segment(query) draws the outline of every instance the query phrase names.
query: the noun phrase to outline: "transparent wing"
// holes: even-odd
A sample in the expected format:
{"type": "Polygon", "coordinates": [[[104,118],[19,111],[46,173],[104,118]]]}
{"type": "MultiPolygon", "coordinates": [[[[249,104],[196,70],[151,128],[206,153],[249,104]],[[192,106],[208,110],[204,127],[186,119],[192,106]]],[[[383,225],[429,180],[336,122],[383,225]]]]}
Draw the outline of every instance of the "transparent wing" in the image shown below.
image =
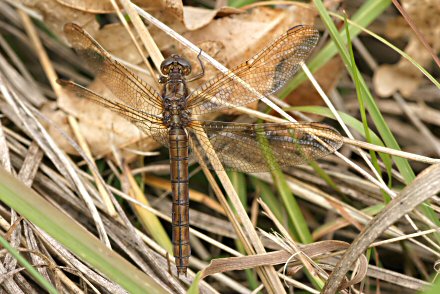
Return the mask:
{"type": "MultiPolygon", "coordinates": [[[[308,56],[315,46],[319,37],[319,33],[312,27],[300,25],[292,28],[277,39],[270,45],[261,51],[251,59],[240,65],[232,70],[235,75],[264,96],[274,93],[289,81],[299,68],[302,61],[308,56]]],[[[260,98],[254,92],[242,84],[230,74],[222,74],[207,82],[190,94],[187,105],[193,114],[200,114],[238,106],[247,104],[260,98]]]]}
{"type": "Polygon", "coordinates": [[[120,100],[127,105],[135,109],[154,115],[160,115],[162,112],[162,99],[158,92],[146,83],[123,65],[116,61],[86,32],[76,24],[70,23],[65,25],[64,31],[69,42],[79,56],[86,61],[91,70],[95,72],[104,83],[114,94],[120,100]]]}
{"type": "Polygon", "coordinates": [[[269,123],[255,124],[233,123],[214,121],[193,121],[188,129],[193,145],[202,153],[204,162],[213,170],[232,170],[251,173],[269,171],[276,168],[297,165],[326,156],[342,146],[342,138],[338,131],[329,126],[318,123],[269,123]],[[222,165],[211,163],[209,159],[212,154],[217,155],[222,165]],[[322,140],[323,144],[318,141],[322,140]]]}
{"type": "Polygon", "coordinates": [[[57,82],[65,89],[73,93],[80,98],[86,99],[103,106],[115,112],[135,125],[140,129],[148,136],[150,136],[163,145],[168,146],[168,130],[162,123],[161,117],[144,112],[144,111],[135,109],[130,106],[114,100],[103,97],[82,86],[70,81],[58,80],[57,82]]]}

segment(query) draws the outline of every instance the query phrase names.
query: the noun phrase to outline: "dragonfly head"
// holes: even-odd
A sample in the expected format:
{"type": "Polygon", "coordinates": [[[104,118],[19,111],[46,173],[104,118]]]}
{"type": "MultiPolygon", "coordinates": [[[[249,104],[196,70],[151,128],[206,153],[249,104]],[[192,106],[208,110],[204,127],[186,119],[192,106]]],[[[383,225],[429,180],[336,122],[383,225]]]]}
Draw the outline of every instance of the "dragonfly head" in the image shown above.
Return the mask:
{"type": "Polygon", "coordinates": [[[161,64],[161,71],[163,75],[167,75],[170,73],[175,72],[179,72],[186,76],[190,74],[191,72],[191,66],[189,62],[185,59],[177,55],[174,54],[164,60],[161,64]]]}

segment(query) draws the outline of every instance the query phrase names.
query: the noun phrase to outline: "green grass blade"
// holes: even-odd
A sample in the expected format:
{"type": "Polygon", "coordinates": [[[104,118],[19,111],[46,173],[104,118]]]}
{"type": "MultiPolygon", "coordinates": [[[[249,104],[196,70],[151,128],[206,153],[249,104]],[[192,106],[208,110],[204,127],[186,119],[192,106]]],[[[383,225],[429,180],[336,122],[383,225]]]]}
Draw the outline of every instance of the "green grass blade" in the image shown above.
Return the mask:
{"type": "MultiPolygon", "coordinates": [[[[367,116],[364,103],[364,97],[362,97],[362,93],[363,93],[359,77],[361,74],[356,65],[352,46],[351,39],[348,27],[348,23],[346,18],[344,18],[345,29],[347,37],[347,42],[349,51],[351,66],[351,71],[353,74],[352,76],[355,83],[356,90],[361,118],[363,124],[365,135],[367,142],[371,143],[371,137],[369,129],[367,116]]],[[[369,150],[370,155],[372,163],[378,174],[381,174],[381,170],[377,159],[376,154],[373,150],[369,150]]],[[[390,202],[391,198],[385,191],[381,191],[383,192],[385,201],[390,202]]],[[[387,169],[388,177],[392,179],[391,169],[391,165],[387,169]]]]}
{"type": "Polygon", "coordinates": [[[45,279],[30,263],[14,248],[1,236],[0,237],[0,245],[8,251],[28,272],[46,291],[52,294],[53,293],[58,293],[56,289],[50,284],[50,282],[45,279]]]}
{"type": "Polygon", "coordinates": [[[329,186],[330,187],[339,193],[340,191],[339,187],[337,185],[327,173],[318,165],[316,161],[312,161],[308,163],[311,166],[318,176],[322,178],[329,186]]]}
{"type": "Polygon", "coordinates": [[[262,181],[255,177],[251,177],[251,181],[257,194],[257,197],[261,197],[264,202],[268,206],[280,223],[286,224],[290,232],[292,232],[297,239],[299,239],[297,235],[294,232],[296,231],[292,222],[290,218],[286,218],[283,208],[284,206],[279,200],[275,194],[272,190],[271,186],[262,181]]]}
{"type": "Polygon", "coordinates": [[[232,171],[228,171],[227,173],[237,193],[244,208],[246,209],[248,208],[247,203],[247,192],[246,177],[243,173],[232,171]]]}
{"type": "Polygon", "coordinates": [[[313,242],[313,240],[304,217],[298,204],[288,185],[285,177],[273,154],[269,143],[267,138],[261,133],[257,132],[257,139],[261,147],[263,153],[270,168],[273,180],[279,194],[289,217],[293,224],[295,229],[293,233],[298,239],[301,243],[309,243],[313,242]]]}
{"type": "MultiPolygon", "coordinates": [[[[361,97],[365,98],[364,102],[373,121],[384,141],[387,147],[399,150],[401,149],[391,132],[371,94],[361,74],[358,78],[361,88],[361,97]]],[[[345,45],[341,36],[345,37],[345,33],[339,33],[321,1],[315,0],[314,2],[323,21],[328,29],[333,40],[339,50],[339,53],[347,67],[348,72],[353,76],[350,66],[350,59],[348,54],[345,49],[345,45]]],[[[416,177],[407,160],[402,158],[394,157],[394,160],[398,168],[405,180],[406,184],[408,184],[416,177]]]]}
{"type": "MultiPolygon", "coordinates": [[[[440,88],[440,82],[434,77],[421,65],[418,62],[405,52],[400,49],[388,41],[384,38],[365,28],[361,26],[353,20],[347,19],[347,22],[351,25],[358,28],[362,31],[373,37],[379,41],[386,45],[392,49],[404,58],[408,60],[410,62],[424,74],[436,87],[440,88]]],[[[331,15],[335,17],[340,19],[344,19],[343,17],[337,14],[333,13],[330,12],[331,15]]]]}
{"type": "Polygon", "coordinates": [[[202,274],[202,272],[198,272],[195,277],[192,283],[187,292],[187,294],[199,294],[199,284],[201,280],[202,274]]]}

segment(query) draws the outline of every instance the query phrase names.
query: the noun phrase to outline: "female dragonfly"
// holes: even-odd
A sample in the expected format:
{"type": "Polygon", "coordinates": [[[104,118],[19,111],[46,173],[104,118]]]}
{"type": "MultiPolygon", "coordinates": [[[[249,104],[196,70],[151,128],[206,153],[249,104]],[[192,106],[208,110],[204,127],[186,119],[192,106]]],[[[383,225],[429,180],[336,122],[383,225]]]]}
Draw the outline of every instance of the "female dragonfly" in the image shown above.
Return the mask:
{"type": "Polygon", "coordinates": [[[59,80],[60,84],[78,96],[100,104],[116,112],[137,126],[148,135],[169,148],[171,171],[171,182],[173,198],[172,213],[172,235],[173,251],[178,274],[186,274],[191,253],[189,241],[189,212],[188,167],[189,143],[201,153],[206,163],[211,169],[218,170],[227,169],[244,172],[264,172],[276,168],[301,164],[324,156],[337,150],[342,144],[342,137],[336,130],[327,125],[316,123],[269,123],[253,124],[199,120],[197,116],[231,107],[245,105],[260,98],[250,87],[265,96],[274,93],[289,81],[317,43],[319,35],[314,28],[302,25],[293,27],[249,60],[236,67],[228,74],[220,74],[193,91],[189,91],[186,83],[191,72],[191,65],[187,60],[175,54],[162,61],[160,82],[163,86],[162,91],[157,91],[124,66],[112,58],[90,35],[77,25],[68,23],[64,29],[69,42],[75,50],[87,63],[119,100],[113,100],[99,95],[71,81],[59,80]],[[215,154],[220,160],[213,163],[209,160],[211,154],[215,154]],[[267,152],[271,153],[275,164],[267,161],[267,152]],[[237,77],[250,86],[245,86],[237,81],[237,77]]]}

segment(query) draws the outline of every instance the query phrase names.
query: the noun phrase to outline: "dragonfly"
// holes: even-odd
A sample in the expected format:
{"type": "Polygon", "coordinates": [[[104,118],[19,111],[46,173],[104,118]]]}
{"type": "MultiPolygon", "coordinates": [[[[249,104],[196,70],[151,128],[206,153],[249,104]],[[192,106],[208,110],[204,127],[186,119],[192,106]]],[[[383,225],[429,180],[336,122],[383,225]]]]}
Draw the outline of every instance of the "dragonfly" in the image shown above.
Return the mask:
{"type": "Polygon", "coordinates": [[[325,124],[315,122],[307,123],[242,123],[204,120],[199,117],[205,114],[247,104],[274,93],[286,84],[298,70],[301,64],[309,55],[317,43],[319,36],[318,31],[311,26],[301,25],[291,28],[250,59],[234,68],[229,73],[221,73],[190,92],[187,82],[194,80],[190,77],[192,68],[190,62],[183,57],[175,54],[165,59],[160,66],[161,76],[158,82],[163,86],[160,92],[145,82],[133,72],[116,60],[85,31],[78,25],[70,23],[64,26],[65,35],[73,48],[112,92],[117,99],[104,97],[80,85],[68,80],[57,80],[63,87],[79,96],[99,104],[117,113],[138,127],[147,135],[169,148],[171,189],[172,193],[172,235],[173,253],[178,276],[182,274],[186,276],[191,252],[189,240],[189,208],[188,165],[190,144],[201,156],[200,160],[212,170],[230,170],[248,173],[267,172],[271,170],[305,163],[325,156],[336,151],[342,144],[342,137],[337,130],[325,124]],[[209,160],[215,155],[219,160],[209,160]]]}

